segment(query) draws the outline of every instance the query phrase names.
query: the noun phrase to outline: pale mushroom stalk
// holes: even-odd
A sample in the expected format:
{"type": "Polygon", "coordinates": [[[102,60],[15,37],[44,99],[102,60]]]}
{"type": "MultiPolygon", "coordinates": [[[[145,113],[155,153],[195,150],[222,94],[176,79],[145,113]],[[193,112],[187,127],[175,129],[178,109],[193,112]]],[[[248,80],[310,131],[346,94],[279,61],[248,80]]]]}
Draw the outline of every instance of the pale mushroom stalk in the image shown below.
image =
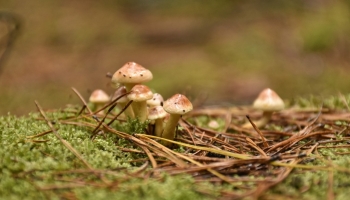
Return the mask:
{"type": "Polygon", "coordinates": [[[142,101],[138,102],[135,101],[131,104],[132,108],[133,112],[134,110],[134,115],[136,116],[134,116],[137,120],[138,118],[140,122],[145,122],[147,118],[147,105],[146,101],[142,101]]]}
{"type": "MultiPolygon", "coordinates": [[[[134,119],[135,118],[133,110],[130,104],[124,111],[125,116],[130,117],[132,119],[134,119]]],[[[124,109],[125,107],[128,103],[129,102],[122,102],[118,103],[118,106],[120,110],[124,109]]]]}
{"type": "Polygon", "coordinates": [[[163,119],[156,119],[155,122],[155,129],[154,133],[157,137],[161,137],[163,132],[164,127],[163,126],[163,119]]]}
{"type": "MultiPolygon", "coordinates": [[[[176,94],[164,102],[163,107],[166,112],[170,114],[169,120],[168,120],[166,124],[163,132],[162,135],[163,138],[171,140],[174,140],[175,136],[175,130],[178,123],[182,115],[187,113],[193,109],[193,107],[191,103],[187,98],[186,96],[180,94],[176,94]]],[[[164,140],[163,144],[166,146],[170,146],[173,144],[170,142],[165,142],[164,140]]]]}
{"type": "MultiPolygon", "coordinates": [[[[95,109],[96,111],[101,109],[101,107],[102,109],[105,104],[105,103],[100,104],[99,102],[98,105],[97,103],[95,109]]],[[[97,114],[101,114],[101,115],[105,114],[104,111],[105,110],[102,110],[97,113],[97,114]]]]}
{"type": "MultiPolygon", "coordinates": [[[[92,106],[94,106],[92,110],[95,111],[99,110],[106,104],[102,103],[94,103],[94,105],[92,106]]],[[[100,115],[104,115],[105,114],[104,110],[102,110],[97,113],[96,114],[100,115]]]]}
{"type": "MultiPolygon", "coordinates": [[[[175,114],[170,114],[169,120],[167,122],[165,126],[162,134],[161,135],[162,137],[166,139],[173,140],[175,137],[176,136],[175,132],[179,119],[180,121],[181,115],[175,114]]],[[[171,143],[169,142],[163,142],[164,145],[167,146],[171,145],[171,143]]]]}
{"type": "Polygon", "coordinates": [[[131,89],[137,84],[135,83],[125,83],[123,84],[128,92],[132,90],[131,89]]]}
{"type": "Polygon", "coordinates": [[[147,105],[146,101],[152,98],[153,97],[153,93],[151,91],[147,86],[143,85],[135,85],[131,90],[130,94],[128,96],[129,99],[134,101],[133,102],[131,105],[136,119],[139,119],[140,122],[145,122],[147,119],[148,114],[147,105]]]}

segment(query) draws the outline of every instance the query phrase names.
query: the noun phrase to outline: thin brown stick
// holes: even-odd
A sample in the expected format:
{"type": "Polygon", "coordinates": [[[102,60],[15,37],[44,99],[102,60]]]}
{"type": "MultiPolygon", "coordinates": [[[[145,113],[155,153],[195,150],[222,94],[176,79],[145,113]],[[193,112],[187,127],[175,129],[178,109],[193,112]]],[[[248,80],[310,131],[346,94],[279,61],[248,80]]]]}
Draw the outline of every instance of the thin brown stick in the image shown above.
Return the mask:
{"type": "Polygon", "coordinates": [[[153,168],[157,168],[157,163],[149,149],[141,145],[140,147],[141,147],[148,157],[150,161],[153,168]]]}
{"type": "Polygon", "coordinates": [[[79,92],[73,87],[71,88],[80,99],[83,103],[86,108],[91,115],[93,113],[89,107],[88,108],[87,104],[85,100],[79,92]]]}
{"type": "Polygon", "coordinates": [[[78,113],[77,116],[80,116],[84,111],[87,107],[88,106],[84,105],[83,106],[78,113]]]}
{"type": "Polygon", "coordinates": [[[258,146],[249,138],[247,136],[246,140],[248,143],[250,145],[259,152],[262,156],[267,157],[267,154],[258,146]]]}
{"type": "Polygon", "coordinates": [[[269,146],[265,138],[261,132],[250,118],[249,115],[246,115],[246,117],[249,121],[253,127],[256,132],[258,133],[262,140],[265,148],[269,147],[269,146]]]}
{"type": "MultiPolygon", "coordinates": [[[[116,98],[112,101],[105,105],[101,108],[95,111],[93,114],[96,114],[110,106],[113,105],[115,106],[116,102],[123,97],[131,93],[129,92],[122,94],[116,98]]],[[[110,108],[109,110],[111,110],[110,108]]]]}
{"type": "Polygon", "coordinates": [[[133,101],[134,100],[130,100],[122,110],[106,125],[109,126],[123,113],[133,101]]]}
{"type": "MultiPolygon", "coordinates": [[[[158,143],[159,145],[163,147],[163,149],[165,149],[173,154],[177,155],[177,156],[190,162],[199,166],[203,166],[202,164],[186,156],[181,154],[174,151],[172,151],[166,147],[158,143]]],[[[232,181],[229,178],[210,168],[207,169],[207,170],[214,175],[220,178],[226,182],[230,183],[232,181]]],[[[142,136],[144,135],[139,134],[138,136],[139,136],[147,140],[147,141],[151,141],[152,142],[153,140],[149,138],[142,136]]]]}
{"type": "Polygon", "coordinates": [[[34,135],[28,136],[26,136],[26,138],[31,139],[38,137],[39,137],[43,136],[52,132],[52,130],[47,130],[49,131],[46,131],[42,133],[34,135]]]}
{"type": "Polygon", "coordinates": [[[114,105],[109,108],[111,109],[108,109],[108,110],[104,117],[99,123],[96,127],[92,132],[94,135],[96,133],[99,128],[105,120],[108,115],[111,111],[116,105],[115,103],[114,105]]]}

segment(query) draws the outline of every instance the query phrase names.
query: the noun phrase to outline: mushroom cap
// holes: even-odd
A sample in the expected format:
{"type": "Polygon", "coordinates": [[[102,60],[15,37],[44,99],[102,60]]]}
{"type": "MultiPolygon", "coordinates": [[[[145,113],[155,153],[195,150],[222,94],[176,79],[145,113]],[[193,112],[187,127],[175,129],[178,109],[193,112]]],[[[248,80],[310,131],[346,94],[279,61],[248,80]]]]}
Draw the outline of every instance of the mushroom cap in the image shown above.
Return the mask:
{"type": "Polygon", "coordinates": [[[117,101],[117,103],[125,103],[129,101],[130,100],[126,97],[128,96],[123,94],[126,94],[127,92],[127,91],[125,86],[120,86],[114,93],[111,99],[112,101],[121,96],[122,95],[125,95],[117,101]]]}
{"type": "Polygon", "coordinates": [[[193,109],[192,103],[188,100],[186,96],[181,94],[176,94],[174,95],[168,99],[163,103],[163,107],[165,111],[171,114],[177,114],[182,115],[187,113],[193,109]]]}
{"type": "Polygon", "coordinates": [[[167,115],[167,113],[163,108],[162,106],[155,106],[151,108],[149,108],[148,113],[148,118],[149,120],[153,120],[163,118],[167,115]]]}
{"type": "Polygon", "coordinates": [[[152,98],[153,97],[153,93],[152,92],[147,86],[143,85],[135,85],[131,90],[130,94],[128,95],[128,99],[135,101],[135,102],[146,101],[152,98]]]}
{"type": "Polygon", "coordinates": [[[138,64],[134,62],[129,62],[125,64],[122,67],[114,73],[112,77],[112,82],[115,83],[142,83],[147,82],[153,79],[153,75],[152,74],[149,70],[138,64]]]}
{"type": "Polygon", "coordinates": [[[265,111],[279,111],[283,109],[284,109],[284,103],[282,99],[278,96],[276,92],[275,92],[269,88],[267,88],[262,91],[254,102],[253,105],[254,108],[259,109],[265,111]]]}
{"type": "Polygon", "coordinates": [[[89,101],[92,103],[106,103],[110,101],[110,97],[102,90],[101,89],[98,89],[94,90],[89,98],[89,101]]]}
{"type": "Polygon", "coordinates": [[[162,96],[163,95],[161,95],[158,93],[154,93],[152,99],[148,100],[147,101],[147,105],[152,106],[150,107],[156,106],[160,106],[164,100],[162,96]]]}

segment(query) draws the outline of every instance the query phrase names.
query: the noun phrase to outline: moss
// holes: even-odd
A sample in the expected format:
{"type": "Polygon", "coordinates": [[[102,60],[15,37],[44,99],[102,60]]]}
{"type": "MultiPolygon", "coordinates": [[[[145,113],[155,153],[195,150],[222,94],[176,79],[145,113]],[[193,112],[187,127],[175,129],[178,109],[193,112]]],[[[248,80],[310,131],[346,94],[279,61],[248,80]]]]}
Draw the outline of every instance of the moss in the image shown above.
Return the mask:
{"type": "MultiPolygon", "coordinates": [[[[0,143],[2,148],[0,148],[0,199],[60,199],[68,195],[72,195],[80,199],[184,199],[206,199],[196,191],[201,184],[196,186],[192,178],[188,176],[180,176],[176,177],[164,175],[161,181],[157,181],[153,179],[145,179],[134,178],[124,182],[122,180],[117,191],[110,189],[86,186],[62,190],[51,190],[47,191],[39,190],[38,187],[55,186],[65,185],[66,183],[58,180],[63,179],[74,181],[79,180],[94,181],[98,183],[99,180],[93,175],[84,176],[74,173],[58,176],[54,173],[67,170],[79,170],[85,168],[83,164],[68,150],[64,147],[61,143],[54,135],[50,133],[40,137],[40,140],[44,140],[47,142],[39,143],[34,143],[35,140],[26,138],[28,136],[44,132],[50,130],[44,121],[35,119],[39,116],[35,113],[28,116],[18,118],[11,115],[0,117],[0,143]]],[[[56,123],[55,126],[58,130],[58,133],[74,147],[77,151],[81,153],[84,159],[96,169],[100,169],[115,170],[117,177],[107,177],[116,180],[125,176],[125,171],[116,169],[122,169],[126,168],[132,170],[134,167],[130,161],[140,157],[140,155],[123,152],[116,147],[116,145],[124,147],[132,145],[129,142],[110,134],[100,135],[93,140],[90,139],[91,134],[91,130],[87,128],[56,123]]],[[[129,120],[130,124],[121,126],[125,130],[131,133],[139,133],[144,131],[147,123],[140,123],[134,120],[129,120]]],[[[61,113],[52,113],[48,114],[53,121],[57,121],[57,119],[65,116],[61,113]]],[[[209,187],[213,191],[213,185],[209,187]]]]}
{"type": "Polygon", "coordinates": [[[310,95],[307,97],[297,97],[290,100],[285,103],[289,106],[295,106],[301,108],[314,109],[318,109],[322,106],[324,108],[342,110],[348,109],[348,107],[350,104],[350,94],[344,94],[346,95],[332,96],[325,97],[318,95],[310,95]]]}
{"type": "Polygon", "coordinates": [[[137,179],[132,180],[125,185],[122,185],[118,192],[112,192],[108,190],[104,189],[89,188],[81,189],[74,190],[74,194],[80,199],[144,199],[182,199],[211,199],[210,197],[206,197],[200,194],[195,190],[201,187],[204,189],[208,189],[212,190],[213,187],[204,184],[200,184],[200,186],[195,186],[192,178],[187,176],[183,176],[173,177],[165,175],[161,181],[151,181],[147,180],[145,181],[135,180],[137,179]],[[93,193],[95,195],[90,195],[93,193]]]}
{"type": "Polygon", "coordinates": [[[145,133],[147,127],[149,122],[147,121],[143,123],[138,120],[139,119],[134,119],[128,118],[127,123],[126,123],[122,125],[116,125],[116,129],[120,131],[122,131],[130,134],[139,133],[145,133]]]}

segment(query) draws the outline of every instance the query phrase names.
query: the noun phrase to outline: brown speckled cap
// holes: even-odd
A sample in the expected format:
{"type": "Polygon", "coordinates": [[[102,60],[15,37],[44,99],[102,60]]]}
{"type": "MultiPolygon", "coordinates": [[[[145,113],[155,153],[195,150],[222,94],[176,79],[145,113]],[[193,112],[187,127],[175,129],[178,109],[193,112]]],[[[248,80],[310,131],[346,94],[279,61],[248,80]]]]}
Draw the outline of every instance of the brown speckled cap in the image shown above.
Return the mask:
{"type": "MultiPolygon", "coordinates": [[[[112,97],[112,101],[121,96],[122,95],[123,95],[127,93],[126,88],[125,86],[119,86],[121,87],[117,88],[112,97]]],[[[119,103],[125,103],[129,101],[129,98],[128,100],[127,95],[124,96],[117,101],[119,103]]]]}
{"type": "Polygon", "coordinates": [[[113,74],[112,78],[112,82],[117,83],[122,83],[120,84],[127,83],[142,83],[147,82],[153,79],[153,76],[151,72],[147,69],[140,65],[134,62],[128,62],[113,74]]]}
{"type": "Polygon", "coordinates": [[[187,99],[187,97],[181,94],[175,94],[164,102],[163,107],[165,111],[171,114],[177,114],[182,115],[187,113],[193,109],[192,103],[187,99]]]}
{"type": "Polygon", "coordinates": [[[147,101],[147,105],[149,105],[151,107],[156,106],[160,106],[164,100],[162,96],[158,93],[154,93],[152,99],[148,100],[147,101]]]}
{"type": "Polygon", "coordinates": [[[148,113],[149,111],[148,115],[148,119],[153,120],[161,118],[164,118],[167,114],[167,113],[163,108],[162,106],[155,106],[151,108],[149,108],[148,113]]]}
{"type": "Polygon", "coordinates": [[[147,86],[143,85],[135,85],[131,90],[130,94],[128,95],[128,99],[132,100],[136,102],[142,101],[146,101],[152,98],[153,97],[153,93],[152,92],[147,86]]]}
{"type": "Polygon", "coordinates": [[[284,109],[284,103],[282,99],[278,96],[276,92],[275,92],[269,88],[267,88],[262,91],[254,102],[253,105],[254,108],[259,109],[265,111],[279,111],[283,109],[284,109]]]}
{"type": "Polygon", "coordinates": [[[89,99],[90,102],[93,103],[106,103],[110,101],[110,97],[102,90],[99,89],[95,90],[94,90],[91,95],[89,99]]]}

